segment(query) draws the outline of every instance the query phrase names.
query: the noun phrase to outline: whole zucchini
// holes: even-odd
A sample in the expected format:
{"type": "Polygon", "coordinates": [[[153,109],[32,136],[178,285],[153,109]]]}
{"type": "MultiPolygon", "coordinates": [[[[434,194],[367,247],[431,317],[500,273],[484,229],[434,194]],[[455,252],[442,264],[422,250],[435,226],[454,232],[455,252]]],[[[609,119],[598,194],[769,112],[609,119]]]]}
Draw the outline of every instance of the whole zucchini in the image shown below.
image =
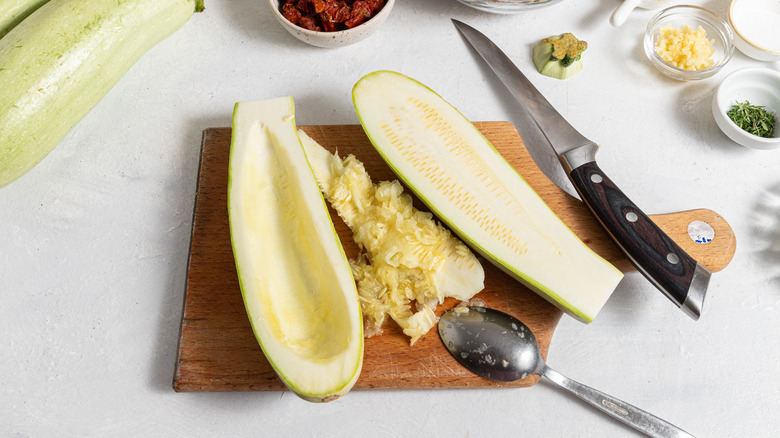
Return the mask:
{"type": "Polygon", "coordinates": [[[0,37],[2,37],[29,15],[49,0],[0,0],[0,37]]]}
{"type": "Polygon", "coordinates": [[[194,12],[203,8],[203,0],[51,0],[0,39],[0,188],[18,178],[42,160],[80,120],[84,117],[147,50],[182,26],[194,12]]]}

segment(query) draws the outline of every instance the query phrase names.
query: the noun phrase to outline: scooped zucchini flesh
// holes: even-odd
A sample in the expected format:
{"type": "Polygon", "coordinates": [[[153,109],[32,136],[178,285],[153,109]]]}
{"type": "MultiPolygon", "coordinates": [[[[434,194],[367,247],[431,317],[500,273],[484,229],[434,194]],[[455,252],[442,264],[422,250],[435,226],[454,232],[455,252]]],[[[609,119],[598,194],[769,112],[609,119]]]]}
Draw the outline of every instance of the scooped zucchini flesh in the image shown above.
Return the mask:
{"type": "Polygon", "coordinates": [[[286,386],[303,399],[316,402],[332,400],[348,392],[359,376],[363,357],[362,320],[356,287],[347,259],[297,135],[292,97],[235,104],[229,164],[228,203],[231,240],[243,299],[253,331],[267,359],[286,386]]]}
{"type": "Polygon", "coordinates": [[[484,271],[477,257],[430,214],[415,208],[411,197],[397,180],[373,183],[364,166],[353,154],[343,159],[336,154],[332,154],[299,129],[299,135],[311,167],[326,199],[353,232],[353,239],[361,249],[361,253],[350,261],[354,278],[357,283],[364,320],[365,337],[381,334],[386,315],[393,319],[410,339],[411,345],[433,328],[438,320],[434,310],[447,296],[466,302],[484,288],[484,271]]]}
{"type": "Polygon", "coordinates": [[[570,315],[585,322],[592,321],[623,277],[621,272],[589,249],[551,210],[480,132],[456,109],[423,84],[396,72],[378,71],[364,76],[354,86],[352,96],[359,119],[372,144],[392,169],[425,204],[473,249],[504,271],[570,315]]]}

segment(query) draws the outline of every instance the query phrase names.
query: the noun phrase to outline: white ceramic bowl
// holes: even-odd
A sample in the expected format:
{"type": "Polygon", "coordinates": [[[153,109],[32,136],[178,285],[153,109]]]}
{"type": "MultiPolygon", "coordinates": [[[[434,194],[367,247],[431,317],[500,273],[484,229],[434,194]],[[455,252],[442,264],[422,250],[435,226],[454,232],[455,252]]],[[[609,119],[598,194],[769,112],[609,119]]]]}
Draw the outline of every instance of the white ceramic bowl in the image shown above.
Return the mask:
{"type": "Polygon", "coordinates": [[[780,61],[780,0],[733,0],[729,8],[728,17],[735,34],[734,42],[738,50],[752,58],[763,61],[780,61]]]}
{"type": "Polygon", "coordinates": [[[380,12],[363,23],[353,28],[341,31],[330,32],[318,31],[313,31],[302,28],[292,23],[285,18],[280,11],[280,0],[269,0],[269,4],[273,14],[284,28],[297,39],[314,46],[326,48],[336,48],[351,45],[359,42],[367,38],[379,29],[386,20],[394,6],[395,0],[388,0],[380,12]]]}
{"type": "Polygon", "coordinates": [[[666,8],[655,15],[649,22],[645,32],[644,41],[644,50],[650,62],[662,73],[672,78],[685,81],[707,79],[718,73],[731,58],[734,52],[733,33],[730,26],[722,19],[710,11],[697,6],[680,5],[666,8]],[[714,64],[707,69],[695,71],[679,68],[668,63],[656,53],[656,42],[659,36],[659,30],[666,25],[670,25],[674,27],[680,27],[686,24],[696,30],[700,25],[705,30],[708,38],[714,40],[713,48],[715,52],[712,58],[714,64]]]}
{"type": "Polygon", "coordinates": [[[717,89],[712,102],[713,115],[718,126],[729,138],[741,145],[749,148],[763,150],[780,149],[780,122],[777,118],[780,114],[780,72],[769,68],[745,68],[731,73],[723,80],[717,89]],[[763,106],[769,112],[775,114],[775,128],[774,137],[768,138],[758,137],[743,130],[729,118],[726,114],[735,103],[747,101],[754,105],[763,106]]]}
{"type": "Polygon", "coordinates": [[[563,0],[457,0],[461,3],[484,12],[499,14],[512,14],[522,12],[552,5],[558,3],[563,0]]]}

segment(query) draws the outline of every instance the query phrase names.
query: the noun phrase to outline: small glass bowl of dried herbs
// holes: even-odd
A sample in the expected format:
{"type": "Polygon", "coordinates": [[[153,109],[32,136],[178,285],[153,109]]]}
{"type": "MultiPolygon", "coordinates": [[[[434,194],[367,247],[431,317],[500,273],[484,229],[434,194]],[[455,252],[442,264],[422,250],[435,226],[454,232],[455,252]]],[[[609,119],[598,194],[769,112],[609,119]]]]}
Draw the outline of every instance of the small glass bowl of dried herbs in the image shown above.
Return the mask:
{"type": "Polygon", "coordinates": [[[738,126],[745,131],[759,137],[768,138],[773,137],[776,118],[775,113],[766,111],[765,106],[753,105],[748,101],[735,103],[727,113],[728,117],[738,126]]]}
{"type": "Polygon", "coordinates": [[[751,149],[767,150],[780,149],[780,129],[775,129],[778,120],[777,115],[780,111],[780,72],[773,69],[761,67],[752,67],[734,71],[725,77],[716,90],[712,103],[712,110],[715,121],[724,134],[737,143],[751,149]]]}

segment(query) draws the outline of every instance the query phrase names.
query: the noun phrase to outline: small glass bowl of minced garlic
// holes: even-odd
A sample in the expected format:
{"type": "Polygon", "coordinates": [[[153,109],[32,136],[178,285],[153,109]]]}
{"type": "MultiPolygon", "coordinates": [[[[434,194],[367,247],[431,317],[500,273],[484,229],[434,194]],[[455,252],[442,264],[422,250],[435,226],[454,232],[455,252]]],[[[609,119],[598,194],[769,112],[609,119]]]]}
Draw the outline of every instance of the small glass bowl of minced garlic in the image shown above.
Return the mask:
{"type": "Polygon", "coordinates": [[[733,32],[730,26],[722,19],[708,10],[697,6],[682,5],[667,8],[661,11],[652,18],[647,27],[644,38],[644,49],[649,60],[660,72],[674,79],[686,81],[710,78],[720,71],[731,58],[735,49],[733,32]]]}

